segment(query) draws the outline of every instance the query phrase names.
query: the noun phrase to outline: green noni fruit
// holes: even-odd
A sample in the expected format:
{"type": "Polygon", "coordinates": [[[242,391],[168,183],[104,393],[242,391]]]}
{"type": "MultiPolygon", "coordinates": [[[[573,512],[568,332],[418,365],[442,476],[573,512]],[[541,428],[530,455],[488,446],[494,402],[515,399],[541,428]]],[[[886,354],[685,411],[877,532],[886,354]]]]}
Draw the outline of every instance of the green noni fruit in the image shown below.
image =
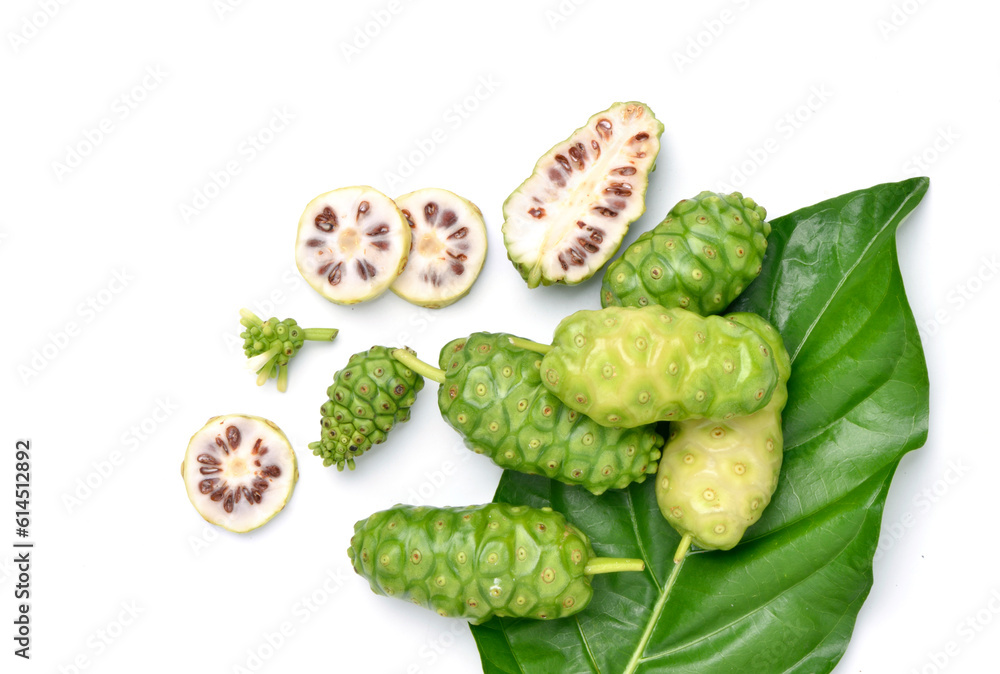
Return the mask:
{"type": "Polygon", "coordinates": [[[323,458],[324,466],[337,465],[338,470],[355,468],[355,459],[376,444],[382,443],[395,425],[407,421],[410,416],[410,409],[424,384],[423,377],[392,357],[390,348],[374,345],[368,350],[352,355],[345,368],[335,373],[333,383],[327,390],[328,400],[321,407],[322,439],[309,445],[314,454],[323,458]]]}
{"type": "Polygon", "coordinates": [[[493,503],[478,506],[443,508],[400,505],[374,514],[356,524],[348,553],[356,572],[367,579],[374,593],[403,599],[431,609],[446,617],[462,617],[477,625],[497,615],[549,619],[572,615],[584,609],[592,597],[591,574],[644,569],[641,560],[597,558],[586,535],[553,510],[493,503]]]}
{"type": "Polygon", "coordinates": [[[490,457],[500,467],[527,473],[543,475],[568,484],[581,486],[596,494],[644,481],[647,475],[655,474],[663,440],[652,425],[631,429],[614,429],[601,426],[585,415],[570,409],[542,385],[539,371],[540,355],[512,344],[507,334],[475,333],[469,337],[452,341],[440,353],[440,369],[423,369],[424,376],[441,381],[438,398],[440,411],[449,424],[462,434],[467,448],[490,457]]]}
{"type": "Polygon", "coordinates": [[[717,316],[703,317],[684,309],[650,306],[642,308],[611,307],[596,311],[579,311],[564,319],[556,329],[551,347],[538,347],[547,352],[541,362],[542,383],[567,405],[606,426],[629,428],[656,422],[700,418],[728,419],[756,412],[769,402],[779,376],[771,348],[756,332],[740,324],[717,316]]]}
{"type": "Polygon", "coordinates": [[[771,226],[766,220],[766,210],[738,192],[726,195],[706,191],[676,204],[661,223],[641,236],[616,260],[609,266],[604,276],[601,296],[602,306],[647,306],[682,307],[703,315],[721,313],[760,272],[771,226]]]}
{"type": "Polygon", "coordinates": [[[728,550],[740,541],[746,529],[758,520],[776,488],[782,460],[783,447],[781,413],[787,400],[787,383],[790,373],[790,360],[780,335],[766,320],[754,314],[737,312],[725,318],[755,331],[769,346],[776,360],[779,376],[777,385],[767,405],[752,415],[723,420],[690,420],[671,424],[670,438],[659,467],[656,484],[657,501],[662,514],[682,536],[689,535],[701,548],[728,550]]]}
{"type": "Polygon", "coordinates": [[[279,321],[275,316],[264,321],[248,309],[240,309],[240,323],[244,329],[240,334],[244,341],[243,346],[244,352],[248,359],[247,368],[258,374],[257,382],[258,386],[263,385],[269,378],[276,378],[278,391],[284,392],[287,388],[289,362],[298,352],[306,341],[332,341],[338,333],[338,329],[301,328],[294,319],[286,319],[279,321]]]}

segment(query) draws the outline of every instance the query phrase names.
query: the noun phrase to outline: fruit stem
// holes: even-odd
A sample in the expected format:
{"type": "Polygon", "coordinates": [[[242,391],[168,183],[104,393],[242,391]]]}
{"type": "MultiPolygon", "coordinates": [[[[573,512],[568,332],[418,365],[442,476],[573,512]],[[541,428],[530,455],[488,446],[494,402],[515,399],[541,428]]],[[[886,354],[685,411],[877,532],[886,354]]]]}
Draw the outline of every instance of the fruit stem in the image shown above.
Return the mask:
{"type": "Polygon", "coordinates": [[[279,364],[277,367],[278,371],[277,384],[277,388],[279,392],[284,392],[287,390],[288,374],[288,365],[283,366],[279,364]]]}
{"type": "Polygon", "coordinates": [[[542,354],[546,354],[552,350],[552,346],[538,343],[533,341],[517,337],[508,337],[509,341],[513,346],[536,352],[542,354]]]}
{"type": "Polygon", "coordinates": [[[421,360],[413,353],[405,349],[396,349],[391,352],[391,356],[399,362],[417,373],[440,384],[445,382],[445,372],[421,360]]]}
{"type": "Polygon", "coordinates": [[[263,386],[270,377],[272,372],[273,366],[272,362],[270,360],[267,365],[259,371],[258,376],[256,382],[258,386],[263,386]]]}
{"type": "Polygon", "coordinates": [[[263,321],[255,314],[246,308],[241,308],[239,312],[241,317],[240,323],[249,328],[253,326],[260,327],[263,325],[263,321]]]}
{"type": "Polygon", "coordinates": [[[592,575],[617,572],[638,571],[643,571],[645,567],[644,562],[638,559],[618,558],[593,558],[586,565],[584,571],[585,575],[592,575]]]}
{"type": "Polygon", "coordinates": [[[682,538],[674,556],[674,565],[658,600],[652,610],[652,614],[646,625],[644,632],[629,661],[621,674],[633,674],[642,660],[642,656],[650,639],[673,587],[678,577],[692,542],[692,537],[688,534],[682,538]]]}
{"type": "Polygon", "coordinates": [[[311,328],[303,330],[303,337],[305,340],[316,341],[332,341],[340,331],[337,329],[311,328]]]}

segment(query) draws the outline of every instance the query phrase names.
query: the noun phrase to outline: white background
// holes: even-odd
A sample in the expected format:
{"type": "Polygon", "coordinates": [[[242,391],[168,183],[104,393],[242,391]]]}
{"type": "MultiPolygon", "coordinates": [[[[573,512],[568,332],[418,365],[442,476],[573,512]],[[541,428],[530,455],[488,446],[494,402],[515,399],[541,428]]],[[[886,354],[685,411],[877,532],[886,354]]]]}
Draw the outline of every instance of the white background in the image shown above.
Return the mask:
{"type": "Polygon", "coordinates": [[[926,447],[904,458],[889,496],[873,588],[838,672],[994,672],[1000,631],[995,505],[1000,464],[996,435],[995,268],[1000,242],[996,212],[999,58],[996,3],[880,0],[675,3],[572,1],[482,3],[415,0],[360,2],[166,2],[8,0],[2,9],[0,263],[4,373],[0,516],[3,671],[68,671],[79,656],[96,672],[172,671],[231,672],[256,651],[266,672],[346,671],[451,673],[479,671],[478,653],[465,625],[371,593],[344,555],[355,520],[400,501],[458,505],[490,501],[500,470],[467,451],[436,411],[436,384],[429,383],[408,422],[348,474],[324,468],[305,446],[318,437],[318,408],[333,373],[353,353],[376,343],[407,343],[432,362],[443,343],[476,330],[507,330],[545,341],[562,315],[598,305],[599,277],[577,287],[528,290],[506,259],[500,234],[502,202],[548,147],[616,100],[644,100],[667,127],[643,217],[625,242],[657,223],[675,201],[706,189],[741,188],[776,216],[846,191],[926,173],[930,192],[899,234],[900,261],[915,316],[922,327],[931,381],[931,429],[926,447]],[[439,313],[418,309],[390,294],[352,309],[329,304],[305,285],[294,271],[292,245],[301,208],[319,192],[364,183],[395,195],[425,186],[442,186],[471,198],[486,214],[491,248],[483,274],[469,297],[439,313]],[[254,535],[230,535],[204,523],[186,500],[178,469],[189,436],[211,416],[234,411],[263,415],[279,423],[298,450],[302,478],[287,511],[254,535]],[[289,392],[256,387],[234,342],[240,306],[343,331],[333,345],[308,344],[292,365],[289,392]],[[12,657],[13,443],[27,436],[33,446],[33,661],[12,657]],[[292,631],[274,651],[266,642],[285,622],[292,631]],[[423,144],[440,127],[446,141],[423,144]]]}

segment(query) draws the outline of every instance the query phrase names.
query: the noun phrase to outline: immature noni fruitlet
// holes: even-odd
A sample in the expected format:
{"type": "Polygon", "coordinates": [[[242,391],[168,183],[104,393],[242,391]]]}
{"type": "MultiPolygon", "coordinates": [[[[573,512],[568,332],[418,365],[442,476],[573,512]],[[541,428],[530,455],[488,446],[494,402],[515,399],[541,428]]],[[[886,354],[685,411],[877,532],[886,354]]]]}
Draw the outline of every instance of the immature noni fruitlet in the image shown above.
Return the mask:
{"type": "Polygon", "coordinates": [[[700,548],[729,550],[740,541],[748,527],[758,521],[776,489],[782,460],[783,443],[781,414],[787,400],[787,382],[791,372],[789,356],[777,331],[764,319],[752,313],[727,314],[726,319],[743,325],[760,335],[774,355],[779,375],[777,386],[767,405],[753,414],[724,420],[705,419],[676,422],[670,425],[670,437],[659,467],[656,484],[657,501],[662,514],[682,536],[688,535],[700,548]]]}
{"type": "Polygon", "coordinates": [[[538,160],[531,175],[508,197],[503,206],[504,221],[502,231],[509,258],[530,288],[556,283],[576,284],[588,279],[614,255],[629,227],[645,210],[645,195],[649,175],[654,169],[663,127],[646,105],[636,102],[617,103],[590,118],[586,125],[553,147],[538,160]]]}
{"type": "Polygon", "coordinates": [[[211,418],[190,440],[181,469],[188,496],[197,511],[206,521],[237,533],[244,533],[260,527],[281,511],[290,499],[298,477],[296,457],[286,436],[272,421],[256,416],[233,414],[211,418]]]}
{"type": "Polygon", "coordinates": [[[410,247],[410,228],[403,215],[392,200],[372,187],[356,186],[342,188],[319,195],[307,205],[299,221],[295,251],[296,263],[301,274],[312,287],[329,301],[340,304],[353,304],[374,298],[388,289],[405,267],[410,247]]]}
{"type": "Polygon", "coordinates": [[[356,572],[367,579],[374,593],[403,599],[431,609],[446,617],[462,617],[477,625],[495,616],[508,616],[551,619],[572,615],[584,609],[592,598],[591,575],[602,573],[644,570],[643,561],[631,559],[596,558],[588,537],[551,508],[536,509],[497,502],[478,506],[441,508],[398,505],[357,522],[348,553],[356,572]]]}
{"type": "Polygon", "coordinates": [[[609,266],[604,276],[601,296],[602,306],[644,306],[652,304],[668,307],[682,307],[703,315],[720,314],[760,272],[771,226],[766,220],[766,210],[738,192],[726,195],[705,191],[693,198],[680,201],[654,229],[644,233],[609,266]]]}
{"type": "Polygon", "coordinates": [[[322,436],[320,441],[311,443],[309,447],[315,455],[322,457],[325,466],[337,465],[338,470],[355,469],[355,459],[376,444],[382,443],[395,425],[410,419],[410,409],[424,384],[423,377],[392,357],[390,348],[374,345],[369,350],[353,354],[344,368],[335,373],[333,382],[327,391],[328,399],[321,407],[322,436]]]}
{"type": "Polygon", "coordinates": [[[652,425],[631,429],[606,428],[566,406],[542,385],[539,370],[541,357],[537,353],[511,344],[512,336],[505,334],[475,333],[469,337],[452,341],[441,350],[438,370],[405,354],[396,356],[440,383],[438,401],[441,414],[462,436],[467,447],[490,458],[501,467],[527,473],[544,475],[567,484],[582,486],[595,494],[641,482],[655,472],[663,440],[652,425]]]}
{"type": "Polygon", "coordinates": [[[278,391],[284,392],[287,388],[289,362],[303,346],[305,341],[332,341],[338,333],[338,329],[300,328],[294,319],[286,319],[279,321],[276,316],[264,321],[248,309],[240,309],[240,322],[245,328],[240,335],[244,340],[244,352],[248,359],[247,367],[258,374],[257,383],[260,387],[270,378],[276,378],[278,391]]]}
{"type": "Polygon", "coordinates": [[[755,412],[768,403],[779,378],[771,348],[752,329],[717,316],[702,317],[685,309],[650,306],[642,308],[611,307],[596,311],[579,311],[562,320],[555,331],[552,346],[532,345],[545,354],[540,366],[543,384],[567,405],[606,426],[629,428],[656,422],[700,418],[726,419],[755,412]]]}

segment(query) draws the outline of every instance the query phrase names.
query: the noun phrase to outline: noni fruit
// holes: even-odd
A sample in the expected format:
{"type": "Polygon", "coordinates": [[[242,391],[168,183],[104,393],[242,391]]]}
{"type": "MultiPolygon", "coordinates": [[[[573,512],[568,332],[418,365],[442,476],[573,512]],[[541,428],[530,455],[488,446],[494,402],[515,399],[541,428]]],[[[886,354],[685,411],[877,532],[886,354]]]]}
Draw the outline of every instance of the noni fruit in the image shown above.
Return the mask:
{"type": "Polygon", "coordinates": [[[584,609],[592,598],[591,574],[644,569],[641,560],[596,558],[587,536],[555,511],[497,503],[474,506],[446,508],[400,505],[374,514],[356,524],[348,553],[356,572],[367,579],[374,593],[410,601],[448,617],[462,617],[477,625],[497,615],[549,619],[572,615],[584,609]]]}
{"type": "Polygon", "coordinates": [[[779,374],[778,383],[768,404],[754,414],[725,420],[690,420],[671,424],[670,438],[661,460],[656,483],[657,501],[662,514],[682,536],[689,535],[700,548],[728,550],[740,541],[746,529],[760,518],[777,485],[783,450],[781,414],[787,400],[787,383],[790,373],[790,360],[780,335],[766,320],[752,313],[729,314],[726,319],[750,328],[765,341],[774,355],[779,374]]]}
{"type": "Polygon", "coordinates": [[[442,415],[463,437],[467,447],[490,458],[501,467],[527,473],[543,475],[568,484],[581,486],[596,494],[644,481],[647,475],[655,474],[663,440],[652,425],[631,429],[614,429],[601,426],[585,415],[570,409],[542,385],[539,371],[540,355],[512,345],[510,334],[475,333],[469,337],[452,341],[443,348],[440,355],[441,370],[424,370],[425,375],[440,381],[438,400],[442,415]]]}
{"type": "Polygon", "coordinates": [[[556,329],[553,342],[541,362],[542,383],[567,405],[606,426],[629,428],[657,422],[699,418],[727,419],[756,412],[769,402],[779,376],[771,348],[756,332],[740,324],[717,316],[703,317],[684,309],[650,306],[642,308],[611,307],[596,311],[579,311],[564,319],[556,329]]]}
{"type": "Polygon", "coordinates": [[[502,231],[508,256],[530,288],[557,283],[572,285],[588,279],[614,255],[629,227],[645,211],[645,196],[649,175],[654,170],[663,128],[647,105],[637,102],[622,102],[592,116],[585,125],[547,151],[537,162],[532,173],[504,202],[502,231]]]}
{"type": "Polygon", "coordinates": [[[604,276],[601,296],[602,306],[644,306],[652,304],[668,307],[682,307],[703,315],[720,314],[760,272],[771,226],[766,220],[766,210],[738,192],[726,195],[706,191],[676,204],[661,223],[641,236],[616,260],[609,266],[604,276]]]}
{"type": "Polygon", "coordinates": [[[335,464],[339,470],[355,468],[355,459],[376,444],[382,443],[395,425],[409,420],[411,407],[424,384],[423,377],[392,357],[388,347],[374,346],[368,350],[352,355],[345,368],[335,373],[333,384],[327,389],[328,399],[321,407],[322,436],[320,441],[311,443],[309,447],[328,466],[335,464]]]}

